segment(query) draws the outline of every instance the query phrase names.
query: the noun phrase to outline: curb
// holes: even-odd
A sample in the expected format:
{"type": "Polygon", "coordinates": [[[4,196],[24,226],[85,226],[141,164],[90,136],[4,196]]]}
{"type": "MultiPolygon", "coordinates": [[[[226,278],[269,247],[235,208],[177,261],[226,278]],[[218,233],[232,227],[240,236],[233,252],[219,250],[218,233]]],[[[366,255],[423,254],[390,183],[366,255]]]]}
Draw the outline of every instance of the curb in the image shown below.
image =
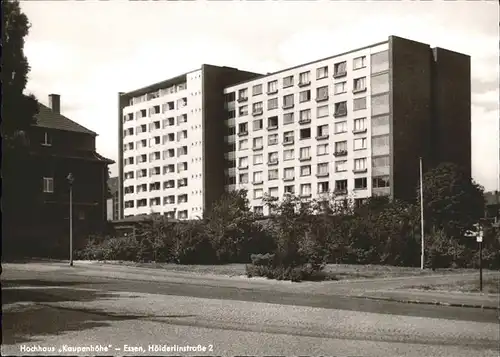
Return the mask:
{"type": "Polygon", "coordinates": [[[483,305],[474,304],[458,303],[451,303],[436,301],[427,301],[415,300],[401,299],[380,297],[362,296],[348,296],[346,297],[365,299],[371,300],[386,301],[413,304],[431,305],[438,306],[458,307],[463,308],[474,308],[486,310],[491,310],[500,311],[500,307],[487,306],[483,305]]]}

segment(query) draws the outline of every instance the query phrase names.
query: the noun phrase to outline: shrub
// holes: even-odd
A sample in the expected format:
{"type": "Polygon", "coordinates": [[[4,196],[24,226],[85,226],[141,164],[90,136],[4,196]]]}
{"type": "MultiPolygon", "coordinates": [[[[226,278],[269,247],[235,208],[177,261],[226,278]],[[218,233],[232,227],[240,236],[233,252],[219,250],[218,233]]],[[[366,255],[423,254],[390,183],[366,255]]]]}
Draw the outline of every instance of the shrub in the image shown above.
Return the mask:
{"type": "Polygon", "coordinates": [[[289,280],[293,282],[325,280],[328,276],[310,264],[305,264],[300,266],[290,267],[286,267],[282,265],[272,266],[274,265],[262,265],[248,264],[246,267],[246,273],[248,277],[265,277],[269,279],[282,280],[289,280]]]}
{"type": "Polygon", "coordinates": [[[106,237],[98,239],[90,239],[86,247],[76,253],[77,258],[88,260],[114,260],[133,261],[137,261],[138,251],[138,243],[134,236],[129,236],[127,237],[122,237],[118,238],[114,237],[106,237]]]}

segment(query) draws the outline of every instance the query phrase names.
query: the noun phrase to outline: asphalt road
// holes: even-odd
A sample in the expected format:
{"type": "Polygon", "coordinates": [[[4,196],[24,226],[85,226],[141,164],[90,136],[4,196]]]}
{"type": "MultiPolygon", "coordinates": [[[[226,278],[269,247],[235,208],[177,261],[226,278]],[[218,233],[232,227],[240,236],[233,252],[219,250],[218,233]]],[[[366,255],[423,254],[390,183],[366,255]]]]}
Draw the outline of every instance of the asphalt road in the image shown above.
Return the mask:
{"type": "Polygon", "coordinates": [[[500,330],[497,311],[394,303],[314,294],[275,292],[267,290],[254,290],[252,286],[235,288],[161,282],[120,280],[80,276],[60,272],[4,271],[2,275],[3,340],[2,355],[72,355],[79,354],[62,346],[76,347],[97,346],[100,352],[90,350],[82,351],[82,355],[183,355],[187,356],[284,355],[391,356],[500,356],[500,330]],[[197,346],[199,350],[166,352],[161,346],[197,346]],[[34,353],[29,350],[37,347],[55,348],[53,352],[47,349],[34,353]],[[137,347],[126,351],[124,345],[137,347]]]}

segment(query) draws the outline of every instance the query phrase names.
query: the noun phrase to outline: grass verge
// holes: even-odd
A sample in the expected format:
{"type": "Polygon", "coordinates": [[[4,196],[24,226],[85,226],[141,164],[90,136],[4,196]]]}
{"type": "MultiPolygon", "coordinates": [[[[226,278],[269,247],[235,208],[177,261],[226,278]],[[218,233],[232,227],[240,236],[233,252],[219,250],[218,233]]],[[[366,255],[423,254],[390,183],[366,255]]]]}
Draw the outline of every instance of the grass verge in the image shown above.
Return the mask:
{"type": "MultiPolygon", "coordinates": [[[[410,286],[406,288],[426,291],[447,292],[457,292],[476,293],[480,292],[479,280],[478,278],[474,280],[465,280],[452,284],[440,284],[410,286]]],[[[489,277],[483,279],[483,293],[494,294],[500,294],[500,276],[498,277],[489,277]]]]}

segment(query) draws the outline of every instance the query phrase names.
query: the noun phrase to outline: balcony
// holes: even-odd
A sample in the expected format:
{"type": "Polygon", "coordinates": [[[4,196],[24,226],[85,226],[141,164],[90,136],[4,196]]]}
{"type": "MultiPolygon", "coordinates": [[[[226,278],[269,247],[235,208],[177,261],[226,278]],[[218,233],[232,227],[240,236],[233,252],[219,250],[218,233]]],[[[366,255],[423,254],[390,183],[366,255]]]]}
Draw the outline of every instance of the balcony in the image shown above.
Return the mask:
{"type": "Polygon", "coordinates": [[[248,101],[248,97],[239,97],[237,100],[238,104],[239,103],[247,102],[248,101]]]}
{"type": "Polygon", "coordinates": [[[269,160],[267,164],[269,165],[267,166],[274,166],[279,164],[279,160],[277,159],[273,160],[269,160]]]}
{"type": "Polygon", "coordinates": [[[278,125],[271,125],[273,126],[268,126],[267,129],[269,131],[273,131],[278,129],[278,125]]]}
{"type": "Polygon", "coordinates": [[[355,134],[359,134],[366,133],[367,131],[366,127],[365,129],[361,129],[353,130],[352,133],[355,134]]]}
{"type": "Polygon", "coordinates": [[[261,181],[253,181],[252,184],[255,185],[259,185],[263,184],[263,180],[259,180],[261,181]]]}
{"type": "Polygon", "coordinates": [[[340,110],[342,111],[338,111],[334,113],[334,117],[336,118],[343,117],[347,116],[347,110],[340,110]]]}
{"type": "Polygon", "coordinates": [[[298,87],[302,87],[300,88],[308,86],[312,83],[311,82],[310,80],[306,81],[299,81],[298,86],[298,87]]]}
{"type": "Polygon", "coordinates": [[[299,124],[307,124],[311,123],[311,119],[300,119],[299,122],[299,124]]]}
{"type": "Polygon", "coordinates": [[[309,161],[311,160],[311,156],[307,157],[300,157],[299,160],[301,162],[309,161]]]}
{"type": "Polygon", "coordinates": [[[329,138],[329,135],[327,134],[323,135],[316,136],[316,140],[325,140],[329,138]]]}
{"type": "Polygon", "coordinates": [[[295,177],[286,177],[282,179],[284,180],[282,181],[287,182],[294,181],[295,179],[295,177]]]}
{"type": "Polygon", "coordinates": [[[328,94],[327,96],[324,96],[318,97],[314,100],[319,103],[319,102],[323,102],[328,100],[329,98],[328,94]]]}
{"type": "Polygon", "coordinates": [[[254,109],[252,112],[252,116],[258,116],[263,114],[263,109],[261,108],[259,109],[254,109]]]}
{"type": "Polygon", "coordinates": [[[267,91],[267,95],[271,95],[276,94],[278,93],[278,89],[272,89],[267,91]]]}
{"type": "Polygon", "coordinates": [[[323,177],[327,177],[329,176],[329,172],[325,172],[323,173],[318,173],[317,172],[316,177],[320,178],[323,177]]]}
{"type": "Polygon", "coordinates": [[[339,150],[341,151],[336,151],[334,154],[335,157],[338,157],[347,156],[348,153],[347,150],[339,150]]]}
{"type": "Polygon", "coordinates": [[[339,195],[346,195],[348,192],[347,188],[336,188],[334,192],[334,194],[339,195]]]}
{"type": "Polygon", "coordinates": [[[367,169],[365,168],[363,169],[355,169],[354,168],[353,173],[357,174],[364,173],[368,172],[367,171],[367,169]]]}
{"type": "Polygon", "coordinates": [[[285,139],[283,143],[284,147],[285,146],[293,145],[294,143],[294,139],[285,139]]]}
{"type": "Polygon", "coordinates": [[[367,91],[367,90],[366,86],[365,88],[361,88],[353,89],[352,92],[353,94],[362,93],[367,91]]]}
{"type": "Polygon", "coordinates": [[[290,104],[284,104],[282,107],[282,109],[287,110],[285,109],[290,109],[294,108],[294,104],[292,103],[288,103],[290,104]]]}
{"type": "Polygon", "coordinates": [[[340,71],[333,74],[333,78],[341,78],[346,76],[347,75],[347,71],[343,70],[344,71],[340,71]]]}
{"type": "Polygon", "coordinates": [[[248,136],[248,131],[242,131],[238,132],[238,135],[239,137],[248,136]]]}
{"type": "Polygon", "coordinates": [[[260,146],[256,146],[251,149],[254,151],[259,151],[263,150],[263,146],[261,144],[260,146]]]}
{"type": "Polygon", "coordinates": [[[240,170],[244,170],[248,169],[249,166],[247,165],[243,166],[239,166],[238,169],[240,170]]]}

